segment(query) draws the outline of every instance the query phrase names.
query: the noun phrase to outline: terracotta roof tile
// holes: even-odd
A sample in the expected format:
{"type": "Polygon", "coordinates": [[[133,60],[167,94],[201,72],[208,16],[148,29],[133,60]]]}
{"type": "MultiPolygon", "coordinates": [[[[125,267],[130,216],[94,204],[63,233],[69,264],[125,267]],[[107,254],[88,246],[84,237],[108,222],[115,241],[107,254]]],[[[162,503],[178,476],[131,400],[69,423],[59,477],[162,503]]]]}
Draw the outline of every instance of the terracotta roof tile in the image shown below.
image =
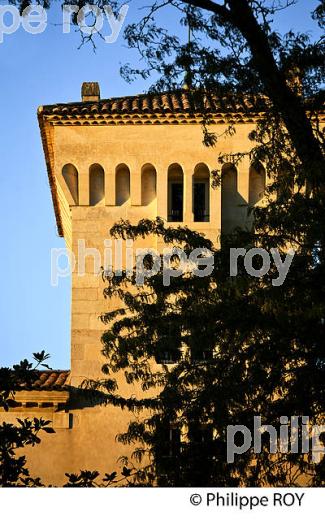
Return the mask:
{"type": "Polygon", "coordinates": [[[64,116],[69,114],[74,117],[89,114],[93,116],[96,113],[105,115],[132,114],[153,114],[161,113],[190,114],[203,113],[205,110],[213,113],[259,112],[265,110],[265,99],[257,96],[251,96],[235,94],[227,95],[219,95],[208,93],[203,93],[183,90],[183,91],[141,94],[141,95],[107,99],[103,99],[97,102],[79,102],[44,106],[42,109],[44,115],[51,115],[64,116]]]}
{"type": "Polygon", "coordinates": [[[107,121],[118,121],[122,124],[121,118],[128,118],[137,115],[142,120],[148,117],[155,117],[174,116],[178,120],[184,115],[187,119],[193,116],[200,116],[205,113],[223,118],[227,115],[236,116],[242,119],[253,118],[264,112],[268,103],[267,98],[258,95],[233,93],[228,94],[187,90],[181,90],[172,92],[152,93],[98,100],[98,102],[89,101],[50,105],[42,106],[40,114],[44,117],[50,116],[52,121],[64,121],[71,118],[73,123],[79,119],[95,119],[99,116],[107,121]]]}
{"type": "Polygon", "coordinates": [[[70,374],[70,370],[46,370],[44,371],[38,371],[37,373],[39,377],[27,388],[24,390],[66,390],[67,385],[67,381],[70,374]]]}

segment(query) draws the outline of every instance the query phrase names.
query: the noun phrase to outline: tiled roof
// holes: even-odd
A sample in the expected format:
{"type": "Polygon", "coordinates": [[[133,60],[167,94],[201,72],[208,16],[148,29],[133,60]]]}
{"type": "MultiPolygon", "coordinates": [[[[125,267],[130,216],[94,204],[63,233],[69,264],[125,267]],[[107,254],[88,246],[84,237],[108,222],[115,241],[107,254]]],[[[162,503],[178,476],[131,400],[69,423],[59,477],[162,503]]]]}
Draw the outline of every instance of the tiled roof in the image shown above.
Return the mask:
{"type": "Polygon", "coordinates": [[[67,381],[70,374],[70,370],[47,370],[43,371],[37,371],[38,378],[27,388],[25,386],[24,390],[66,390],[67,385],[67,381]]]}
{"type": "Polygon", "coordinates": [[[49,105],[41,107],[41,111],[44,116],[65,116],[80,117],[88,115],[92,116],[99,115],[105,116],[123,114],[127,115],[138,114],[201,114],[207,112],[212,114],[239,113],[243,113],[247,114],[253,112],[257,113],[265,110],[265,98],[253,96],[235,94],[229,95],[218,95],[211,93],[210,94],[183,90],[181,91],[158,93],[152,93],[108,99],[103,99],[97,102],[76,102],[63,104],[49,105]]]}

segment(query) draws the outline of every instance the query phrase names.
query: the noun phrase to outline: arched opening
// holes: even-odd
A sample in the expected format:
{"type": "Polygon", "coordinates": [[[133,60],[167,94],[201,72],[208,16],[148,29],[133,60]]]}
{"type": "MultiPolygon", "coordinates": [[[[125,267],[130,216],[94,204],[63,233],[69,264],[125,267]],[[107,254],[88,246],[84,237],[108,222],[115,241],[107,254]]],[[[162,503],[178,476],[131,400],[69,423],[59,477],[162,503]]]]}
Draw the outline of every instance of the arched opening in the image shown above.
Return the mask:
{"type": "Polygon", "coordinates": [[[153,165],[147,164],[142,167],[141,174],[141,206],[147,206],[156,200],[156,171],[153,165]]]}
{"type": "Polygon", "coordinates": [[[263,197],[265,192],[266,180],[266,174],[263,165],[259,162],[256,163],[251,165],[249,172],[249,204],[252,206],[256,205],[263,197]]]}
{"type": "Polygon", "coordinates": [[[240,209],[240,196],[237,189],[237,169],[232,163],[223,164],[221,175],[221,221],[222,233],[227,234],[232,232],[236,226],[238,226],[242,217],[240,209]]]}
{"type": "Polygon", "coordinates": [[[94,206],[105,200],[105,176],[103,168],[98,164],[93,164],[89,170],[89,205],[94,206]]]}
{"type": "Polygon", "coordinates": [[[171,164],[168,169],[168,221],[173,222],[183,222],[183,212],[184,190],[183,170],[179,164],[171,164]]]}
{"type": "Polygon", "coordinates": [[[76,204],[78,204],[79,200],[78,176],[78,171],[74,165],[69,163],[62,167],[62,174],[66,184],[68,188],[75,203],[76,204]]]}
{"type": "Polygon", "coordinates": [[[193,185],[192,208],[194,218],[194,222],[209,222],[210,214],[210,173],[208,168],[205,164],[201,163],[195,167],[193,178],[193,185]]]}
{"type": "Polygon", "coordinates": [[[124,164],[120,164],[116,169],[116,185],[115,189],[116,195],[116,206],[120,206],[130,201],[130,171],[128,167],[124,164]]]}

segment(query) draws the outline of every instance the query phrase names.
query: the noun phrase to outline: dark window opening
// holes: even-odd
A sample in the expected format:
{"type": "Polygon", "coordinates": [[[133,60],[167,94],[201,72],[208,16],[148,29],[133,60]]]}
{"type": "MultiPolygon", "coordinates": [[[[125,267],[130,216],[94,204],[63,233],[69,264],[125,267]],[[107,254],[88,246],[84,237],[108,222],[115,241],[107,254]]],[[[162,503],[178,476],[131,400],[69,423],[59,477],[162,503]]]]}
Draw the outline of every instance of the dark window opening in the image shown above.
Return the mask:
{"type": "Polygon", "coordinates": [[[213,359],[213,354],[211,349],[197,349],[199,348],[193,349],[192,347],[191,352],[191,356],[192,362],[207,362],[213,359]]]}
{"type": "Polygon", "coordinates": [[[193,184],[192,203],[192,207],[194,222],[209,222],[210,218],[210,173],[208,168],[205,164],[201,163],[195,167],[194,172],[192,179],[193,184]]]}
{"type": "Polygon", "coordinates": [[[173,364],[178,362],[180,358],[180,354],[179,351],[171,350],[166,349],[156,354],[155,358],[157,364],[173,364]]]}
{"type": "Polygon", "coordinates": [[[197,319],[195,323],[193,322],[187,342],[190,351],[191,359],[193,363],[198,362],[196,363],[208,362],[213,359],[214,341],[213,335],[211,331],[207,325],[203,322],[204,318],[202,317],[197,319]]]}
{"type": "Polygon", "coordinates": [[[183,222],[183,207],[184,197],[183,193],[184,187],[184,178],[183,171],[180,165],[176,163],[173,164],[168,167],[168,175],[167,194],[168,198],[167,205],[167,211],[168,221],[173,222],[183,222]]]}
{"type": "Polygon", "coordinates": [[[161,434],[161,455],[164,457],[173,457],[178,456],[180,452],[181,438],[179,429],[175,427],[170,427],[169,425],[162,429],[161,434]]]}
{"type": "Polygon", "coordinates": [[[177,321],[174,322],[164,321],[157,332],[158,340],[157,339],[156,352],[155,359],[157,364],[170,364],[177,363],[181,356],[181,348],[182,344],[181,337],[181,332],[177,321]]]}
{"type": "Polygon", "coordinates": [[[195,423],[191,423],[189,426],[189,438],[190,442],[194,443],[194,444],[207,447],[210,446],[213,440],[213,429],[212,425],[203,425],[195,423]]]}
{"type": "Polygon", "coordinates": [[[207,201],[206,201],[208,189],[206,183],[195,183],[194,186],[193,200],[193,204],[194,222],[209,222],[209,212],[207,208],[207,201]]]}
{"type": "Polygon", "coordinates": [[[170,211],[168,220],[172,222],[179,222],[183,221],[183,184],[179,183],[172,183],[170,188],[171,190],[171,200],[170,211]]]}
{"type": "Polygon", "coordinates": [[[157,469],[158,481],[158,486],[170,486],[171,483],[176,484],[179,480],[181,445],[181,433],[179,428],[168,423],[163,423],[165,424],[158,425],[156,431],[156,437],[154,443],[157,469]]]}

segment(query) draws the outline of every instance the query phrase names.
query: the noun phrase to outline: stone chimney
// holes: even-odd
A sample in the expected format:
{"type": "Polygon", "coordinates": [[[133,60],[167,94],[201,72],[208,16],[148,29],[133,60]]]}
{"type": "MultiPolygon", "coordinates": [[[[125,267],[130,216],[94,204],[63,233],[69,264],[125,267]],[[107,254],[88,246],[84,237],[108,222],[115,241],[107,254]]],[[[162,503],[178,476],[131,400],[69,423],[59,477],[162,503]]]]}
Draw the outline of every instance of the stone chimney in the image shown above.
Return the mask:
{"type": "Polygon", "coordinates": [[[82,85],[81,91],[82,101],[85,102],[99,102],[100,98],[100,88],[98,83],[96,82],[84,82],[82,85]]]}

